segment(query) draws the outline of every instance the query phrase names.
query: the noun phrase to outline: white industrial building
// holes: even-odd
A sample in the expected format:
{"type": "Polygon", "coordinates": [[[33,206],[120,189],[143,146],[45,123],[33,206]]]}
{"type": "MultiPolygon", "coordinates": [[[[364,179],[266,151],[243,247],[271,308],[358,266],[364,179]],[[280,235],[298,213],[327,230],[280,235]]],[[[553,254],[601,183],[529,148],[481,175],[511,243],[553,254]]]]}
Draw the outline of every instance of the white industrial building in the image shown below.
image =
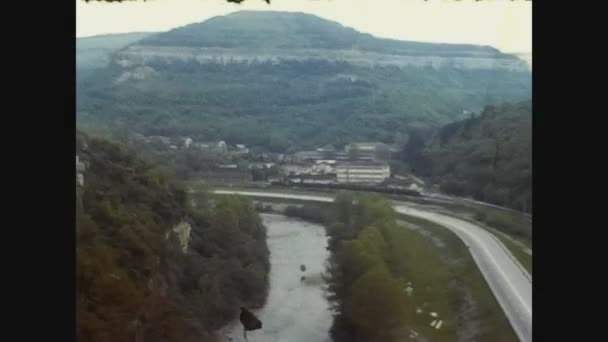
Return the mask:
{"type": "Polygon", "coordinates": [[[343,164],[338,164],[336,170],[338,183],[358,183],[377,184],[382,182],[389,178],[390,178],[390,166],[387,164],[368,164],[341,163],[343,164]]]}

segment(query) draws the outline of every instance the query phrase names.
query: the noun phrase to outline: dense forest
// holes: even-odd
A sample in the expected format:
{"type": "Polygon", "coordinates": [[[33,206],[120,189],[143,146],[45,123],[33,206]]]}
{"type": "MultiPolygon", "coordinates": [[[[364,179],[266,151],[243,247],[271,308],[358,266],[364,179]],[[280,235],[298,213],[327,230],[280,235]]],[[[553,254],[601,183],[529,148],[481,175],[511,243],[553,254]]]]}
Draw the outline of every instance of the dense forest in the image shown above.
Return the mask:
{"type": "Polygon", "coordinates": [[[81,37],[76,39],[76,64],[77,70],[82,69],[90,69],[101,68],[105,66],[109,63],[111,54],[116,51],[130,44],[138,41],[152,34],[152,32],[134,32],[130,33],[110,34],[88,37],[81,37]]]}
{"type": "Polygon", "coordinates": [[[492,47],[467,44],[448,44],[417,42],[378,38],[328,20],[310,14],[292,12],[256,11],[243,10],[224,16],[214,17],[202,23],[195,23],[142,39],[141,45],[235,48],[257,49],[261,47],[286,49],[293,48],[328,49],[355,49],[384,53],[410,55],[414,54],[425,55],[454,56],[489,55],[497,58],[514,59],[512,55],[504,54],[492,47]]]}
{"type": "Polygon", "coordinates": [[[405,157],[418,174],[428,177],[438,184],[443,192],[459,196],[470,196],[478,200],[509,207],[526,212],[532,212],[532,104],[529,100],[523,102],[486,107],[478,116],[474,114],[468,119],[449,124],[441,128],[426,142],[419,136],[409,142],[405,157]]]}
{"type": "Polygon", "coordinates": [[[79,85],[93,73],[97,70],[106,67],[110,61],[112,53],[121,49],[153,33],[124,33],[120,34],[111,34],[88,37],[76,38],[76,68],[77,86],[79,85]]]}
{"type": "Polygon", "coordinates": [[[349,142],[369,140],[401,144],[405,142],[409,133],[417,129],[436,128],[465,116],[464,111],[478,111],[486,105],[529,98],[531,90],[530,70],[510,70],[502,68],[463,68],[456,64],[434,67],[430,61],[445,55],[489,56],[496,60],[513,58],[489,47],[393,41],[372,37],[315,16],[300,14],[239,12],[148,37],[133,46],[133,50],[114,52],[110,65],[79,82],[77,109],[79,125],[90,127],[126,128],[144,135],[189,136],[196,140],[224,140],[230,144],[241,143],[271,151],[282,152],[314,147],[330,143],[339,146],[349,142]],[[374,58],[361,55],[362,65],[339,57],[365,52],[403,54],[429,60],[427,64],[402,66],[388,65],[374,65],[374,58]],[[226,55],[227,60],[207,60],[203,62],[185,54],[193,48],[211,47],[226,55]],[[261,53],[296,56],[290,59],[258,59],[249,45],[254,45],[261,53]],[[162,55],[157,49],[169,49],[177,55],[162,55]],[[296,58],[302,54],[317,56],[296,58]],[[338,58],[326,57],[333,52],[338,58]]]}
{"type": "Polygon", "coordinates": [[[182,185],[169,174],[148,161],[135,156],[134,152],[125,146],[77,132],[77,155],[85,167],[83,185],[76,188],[76,258],[77,341],[111,342],[140,340],[151,341],[216,341],[212,331],[238,316],[240,305],[256,308],[263,305],[268,291],[269,253],[266,243],[266,231],[251,202],[243,197],[229,196],[213,202],[202,195],[191,199],[182,185]]]}

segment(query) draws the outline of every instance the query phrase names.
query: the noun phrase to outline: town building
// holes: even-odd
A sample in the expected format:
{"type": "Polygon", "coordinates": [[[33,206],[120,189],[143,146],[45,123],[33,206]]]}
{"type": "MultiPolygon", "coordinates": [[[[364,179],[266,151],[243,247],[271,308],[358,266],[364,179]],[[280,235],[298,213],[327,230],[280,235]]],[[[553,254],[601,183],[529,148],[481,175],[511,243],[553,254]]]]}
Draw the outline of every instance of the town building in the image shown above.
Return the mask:
{"type": "Polygon", "coordinates": [[[227,153],[227,144],[223,141],[221,141],[217,143],[217,148],[220,152],[225,153],[227,153]]]}
{"type": "Polygon", "coordinates": [[[188,137],[184,139],[184,146],[185,148],[189,148],[193,141],[191,138],[188,137]]]}
{"type": "Polygon", "coordinates": [[[336,174],[336,161],[334,160],[317,160],[313,166],[312,165],[312,170],[311,174],[316,175],[323,175],[336,174]]]}
{"type": "Polygon", "coordinates": [[[309,164],[285,164],[287,165],[282,165],[280,168],[280,173],[287,176],[295,176],[300,175],[311,174],[313,170],[313,165],[309,164]]]}
{"type": "Polygon", "coordinates": [[[377,159],[378,152],[382,150],[390,151],[390,148],[386,144],[378,142],[358,142],[356,143],[352,143],[345,146],[345,152],[349,157],[350,159],[365,160],[372,161],[377,159]]]}
{"type": "Polygon", "coordinates": [[[374,163],[339,163],[336,168],[337,179],[338,183],[353,183],[376,184],[382,183],[390,177],[390,167],[388,164],[374,163]]]}
{"type": "Polygon", "coordinates": [[[242,155],[247,154],[249,153],[249,149],[243,144],[236,144],[235,146],[235,150],[232,152],[237,155],[242,155]]]}

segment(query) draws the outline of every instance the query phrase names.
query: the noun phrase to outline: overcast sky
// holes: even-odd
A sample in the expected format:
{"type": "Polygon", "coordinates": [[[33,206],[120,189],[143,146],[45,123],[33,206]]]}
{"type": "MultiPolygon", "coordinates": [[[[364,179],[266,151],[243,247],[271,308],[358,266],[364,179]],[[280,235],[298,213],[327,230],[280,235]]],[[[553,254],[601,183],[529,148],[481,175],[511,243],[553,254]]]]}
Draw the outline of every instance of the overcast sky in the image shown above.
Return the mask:
{"type": "Polygon", "coordinates": [[[228,3],[224,0],[155,0],[115,3],[84,2],[84,0],[76,0],[77,12],[77,37],[111,33],[151,31],[164,31],[195,22],[200,22],[218,15],[223,15],[240,10],[298,11],[313,14],[379,37],[419,41],[451,43],[468,43],[494,46],[504,52],[532,52],[532,2],[525,0],[460,0],[271,0],[272,5],[268,5],[262,0],[247,0],[240,5],[228,3]]]}

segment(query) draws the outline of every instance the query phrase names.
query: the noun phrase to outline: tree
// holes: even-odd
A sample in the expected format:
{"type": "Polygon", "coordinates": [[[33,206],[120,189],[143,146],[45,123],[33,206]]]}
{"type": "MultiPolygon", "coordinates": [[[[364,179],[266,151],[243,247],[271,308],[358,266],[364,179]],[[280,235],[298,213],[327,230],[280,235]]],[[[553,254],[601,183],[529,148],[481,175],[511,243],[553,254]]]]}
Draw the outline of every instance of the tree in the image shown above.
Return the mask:
{"type": "Polygon", "coordinates": [[[404,337],[402,333],[407,321],[407,304],[400,285],[391,275],[385,266],[380,265],[367,272],[352,285],[352,302],[347,306],[350,308],[347,314],[359,329],[361,341],[397,341],[404,337]]]}
{"type": "Polygon", "coordinates": [[[89,164],[86,187],[76,189],[76,339],[83,342],[102,341],[130,342],[136,340],[178,342],[213,341],[208,332],[234,319],[234,308],[244,304],[250,307],[260,307],[265,301],[269,268],[265,229],[248,199],[232,195],[207,204],[206,194],[196,196],[197,206],[191,206],[186,192],[176,179],[160,170],[153,164],[139,158],[128,148],[76,131],[76,143],[78,156],[89,164]],[[172,233],[172,227],[190,225],[188,251],[184,253],[176,235],[172,233]]]}
{"type": "Polygon", "coordinates": [[[411,172],[423,175],[429,172],[424,166],[424,162],[423,151],[425,147],[425,140],[423,132],[419,130],[415,130],[410,133],[408,141],[404,148],[403,154],[404,158],[412,167],[419,172],[411,172]]]}
{"type": "Polygon", "coordinates": [[[427,163],[432,181],[440,184],[443,192],[458,196],[469,196],[479,200],[519,210],[523,208],[530,211],[530,197],[532,184],[531,173],[531,121],[532,115],[531,100],[519,103],[505,104],[497,107],[487,106],[481,116],[452,123],[443,127],[430,139],[418,157],[427,163]]]}

